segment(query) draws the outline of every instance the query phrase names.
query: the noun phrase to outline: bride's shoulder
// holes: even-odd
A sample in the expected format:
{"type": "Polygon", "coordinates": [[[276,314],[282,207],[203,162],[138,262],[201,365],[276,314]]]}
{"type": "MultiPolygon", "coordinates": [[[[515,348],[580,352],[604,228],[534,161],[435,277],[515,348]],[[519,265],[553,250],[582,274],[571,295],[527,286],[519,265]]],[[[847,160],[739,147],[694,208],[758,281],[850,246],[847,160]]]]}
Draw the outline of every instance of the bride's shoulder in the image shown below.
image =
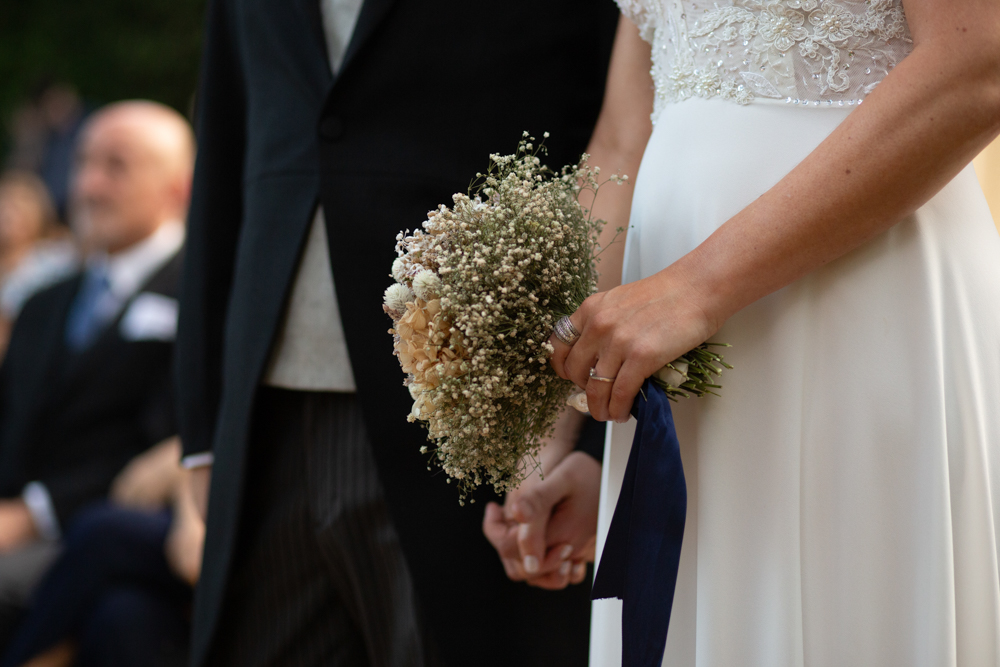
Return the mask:
{"type": "Polygon", "coordinates": [[[624,16],[633,22],[639,29],[641,37],[648,42],[652,41],[656,25],[656,4],[657,0],[615,0],[624,16]]]}

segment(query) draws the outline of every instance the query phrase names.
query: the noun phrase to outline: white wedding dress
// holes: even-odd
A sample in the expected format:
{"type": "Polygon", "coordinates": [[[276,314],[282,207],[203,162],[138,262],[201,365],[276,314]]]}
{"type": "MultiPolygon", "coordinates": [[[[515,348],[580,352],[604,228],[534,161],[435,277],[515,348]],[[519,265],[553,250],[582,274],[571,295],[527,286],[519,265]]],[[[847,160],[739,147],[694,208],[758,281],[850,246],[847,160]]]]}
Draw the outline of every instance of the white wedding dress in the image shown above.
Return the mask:
{"type": "MultiPolygon", "coordinates": [[[[672,667],[983,667],[1000,665],[1000,591],[997,536],[1000,518],[1000,239],[970,166],[916,213],[863,247],[736,314],[713,339],[732,344],[720,397],[682,401],[674,406],[690,499],[679,577],[663,664],[672,667]]],[[[623,273],[626,283],[656,273],[686,253],[788,173],[834,129],[912,47],[900,0],[620,0],[623,12],[652,44],[656,92],[655,125],[637,177],[623,273]]],[[[598,547],[603,544],[627,459],[633,425],[613,426],[605,459],[598,547]]],[[[620,601],[594,602],[591,666],[620,665],[620,601]]]]}

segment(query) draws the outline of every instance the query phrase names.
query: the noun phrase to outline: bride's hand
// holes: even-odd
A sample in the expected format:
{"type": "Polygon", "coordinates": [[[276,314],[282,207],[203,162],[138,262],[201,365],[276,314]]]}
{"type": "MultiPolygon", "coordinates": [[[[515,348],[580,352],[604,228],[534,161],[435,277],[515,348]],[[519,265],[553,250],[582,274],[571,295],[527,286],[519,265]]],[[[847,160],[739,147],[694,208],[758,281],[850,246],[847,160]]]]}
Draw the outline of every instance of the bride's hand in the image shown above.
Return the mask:
{"type": "Polygon", "coordinates": [[[589,409],[594,418],[603,421],[627,422],[633,401],[645,379],[675,359],[708,339],[722,324],[709,316],[701,305],[698,293],[675,267],[669,267],[655,275],[590,296],[570,318],[581,336],[571,348],[553,336],[550,340],[555,349],[551,362],[558,375],[586,389],[589,409]],[[612,383],[589,377],[592,367],[595,376],[614,379],[612,383]]]}

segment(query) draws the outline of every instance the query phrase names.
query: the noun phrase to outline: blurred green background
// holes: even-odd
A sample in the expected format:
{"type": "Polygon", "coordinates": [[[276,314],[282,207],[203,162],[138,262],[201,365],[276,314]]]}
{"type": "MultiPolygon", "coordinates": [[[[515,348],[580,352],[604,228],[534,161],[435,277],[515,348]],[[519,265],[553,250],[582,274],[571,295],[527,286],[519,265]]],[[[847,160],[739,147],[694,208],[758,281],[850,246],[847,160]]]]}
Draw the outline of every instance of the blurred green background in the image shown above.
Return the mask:
{"type": "Polygon", "coordinates": [[[206,0],[3,0],[0,4],[0,118],[4,127],[0,158],[10,149],[9,131],[12,114],[47,83],[65,83],[77,88],[88,108],[124,98],[147,98],[165,103],[186,114],[190,111],[196,84],[206,0]]]}

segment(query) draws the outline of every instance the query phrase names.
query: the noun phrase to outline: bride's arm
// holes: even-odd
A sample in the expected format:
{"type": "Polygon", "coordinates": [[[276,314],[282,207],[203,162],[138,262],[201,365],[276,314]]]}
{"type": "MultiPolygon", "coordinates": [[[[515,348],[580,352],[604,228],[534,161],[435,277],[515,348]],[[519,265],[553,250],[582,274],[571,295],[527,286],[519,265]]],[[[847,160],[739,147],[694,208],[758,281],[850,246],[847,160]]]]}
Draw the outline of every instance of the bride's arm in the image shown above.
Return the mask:
{"type": "Polygon", "coordinates": [[[736,311],[863,244],[921,206],[947,183],[1000,131],[1000,4],[995,0],[905,0],[904,5],[914,44],[913,51],[823,143],[777,185],[723,225],[699,247],[668,268],[648,278],[590,298],[571,319],[584,334],[571,351],[560,344],[552,360],[558,372],[584,386],[595,361],[597,375],[618,377],[614,384],[591,382],[587,388],[591,410],[596,418],[624,420],[643,380],[663,365],[708,338],[736,311]]]}
{"type": "Polygon", "coordinates": [[[600,274],[598,286],[601,292],[620,285],[626,233],[616,233],[617,228],[627,229],[634,184],[644,150],[652,130],[650,115],[653,103],[653,84],[650,73],[650,46],[640,38],[638,30],[632,22],[622,17],[619,22],[600,114],[587,148],[590,166],[601,168],[601,181],[616,173],[627,175],[629,179],[626,184],[605,183],[600,189],[598,198],[589,201],[581,197],[582,204],[591,206],[592,215],[607,222],[599,240],[602,250],[598,267],[600,274]]]}

